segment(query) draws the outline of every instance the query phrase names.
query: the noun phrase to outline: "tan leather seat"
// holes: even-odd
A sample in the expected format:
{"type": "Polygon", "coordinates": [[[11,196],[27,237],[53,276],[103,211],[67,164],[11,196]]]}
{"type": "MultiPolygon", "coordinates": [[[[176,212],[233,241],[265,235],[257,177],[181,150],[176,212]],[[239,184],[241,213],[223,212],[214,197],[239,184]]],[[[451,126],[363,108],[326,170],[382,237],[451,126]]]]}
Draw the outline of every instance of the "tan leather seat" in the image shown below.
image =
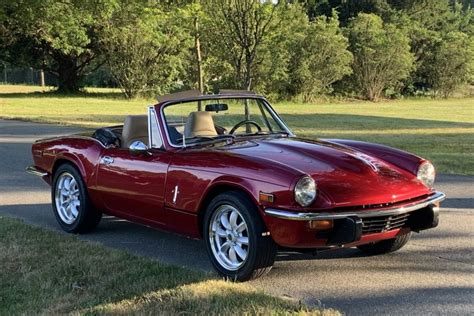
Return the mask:
{"type": "Polygon", "coordinates": [[[196,112],[191,112],[187,118],[184,130],[185,137],[188,138],[202,136],[214,136],[218,135],[218,134],[215,128],[213,118],[209,112],[201,111],[196,112]]]}
{"type": "Polygon", "coordinates": [[[148,121],[146,115],[130,115],[125,118],[122,135],[122,147],[127,148],[135,141],[140,141],[147,145],[148,145],[148,121]]]}

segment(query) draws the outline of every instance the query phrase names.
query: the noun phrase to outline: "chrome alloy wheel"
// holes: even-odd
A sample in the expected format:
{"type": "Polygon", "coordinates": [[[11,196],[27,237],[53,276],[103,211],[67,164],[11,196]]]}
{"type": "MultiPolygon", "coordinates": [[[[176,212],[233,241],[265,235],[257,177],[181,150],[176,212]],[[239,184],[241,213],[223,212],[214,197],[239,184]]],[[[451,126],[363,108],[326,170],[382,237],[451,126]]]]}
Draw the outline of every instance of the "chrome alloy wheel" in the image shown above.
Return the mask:
{"type": "Polygon", "coordinates": [[[209,228],[209,236],[211,248],[215,258],[223,268],[232,271],[237,270],[244,265],[248,256],[249,247],[248,226],[241,214],[235,207],[225,204],[218,207],[211,217],[209,228]]]}
{"type": "Polygon", "coordinates": [[[64,223],[69,225],[73,223],[77,218],[79,214],[80,202],[80,193],[78,185],[74,177],[70,173],[66,172],[59,176],[55,190],[55,203],[58,214],[61,219],[64,223]]]}

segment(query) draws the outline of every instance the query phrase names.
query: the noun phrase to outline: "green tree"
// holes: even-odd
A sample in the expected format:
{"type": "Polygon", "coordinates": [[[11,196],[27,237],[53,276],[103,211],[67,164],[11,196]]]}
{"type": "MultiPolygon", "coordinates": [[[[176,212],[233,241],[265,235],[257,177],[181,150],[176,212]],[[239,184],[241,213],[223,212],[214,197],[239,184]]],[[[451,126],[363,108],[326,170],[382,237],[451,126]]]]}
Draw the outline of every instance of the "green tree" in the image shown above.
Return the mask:
{"type": "MultiPolygon", "coordinates": [[[[407,81],[407,85],[411,90],[418,89],[427,90],[433,88],[433,82],[439,80],[434,77],[443,74],[434,70],[435,54],[439,54],[440,47],[443,41],[452,38],[446,34],[457,32],[462,32],[471,37],[474,36],[474,11],[468,6],[464,6],[458,1],[452,1],[422,0],[418,1],[406,0],[399,0],[400,4],[396,7],[401,9],[392,17],[393,21],[406,31],[410,38],[411,50],[415,58],[415,67],[410,77],[407,81]]],[[[464,45],[457,48],[461,52],[465,51],[467,46],[464,45]]],[[[462,44],[462,41],[457,41],[456,44],[462,44]]],[[[451,57],[456,58],[456,53],[451,57]]],[[[453,43],[449,44],[452,48],[453,43]]]]}
{"type": "Polygon", "coordinates": [[[333,11],[337,10],[341,26],[346,26],[352,18],[356,17],[360,13],[372,13],[380,15],[390,7],[386,0],[294,0],[291,2],[300,2],[305,8],[309,18],[313,20],[322,15],[329,17],[333,16],[333,11]]]}
{"type": "Polygon", "coordinates": [[[467,34],[460,32],[449,32],[439,40],[436,44],[431,47],[430,54],[426,59],[422,70],[424,75],[427,79],[428,83],[434,92],[435,96],[440,95],[446,98],[450,96],[459,86],[468,82],[474,78],[474,41],[467,34]]]}
{"type": "Polygon", "coordinates": [[[131,3],[123,5],[115,12],[102,31],[101,43],[101,51],[105,58],[108,67],[121,89],[129,99],[140,95],[154,93],[163,94],[171,90],[178,79],[183,67],[182,63],[181,52],[185,51],[190,45],[188,42],[191,37],[182,31],[176,11],[165,11],[157,7],[144,5],[140,3],[131,3]]]}
{"type": "Polygon", "coordinates": [[[205,23],[207,16],[206,12],[202,9],[201,1],[196,0],[194,1],[183,1],[183,3],[173,3],[172,9],[175,9],[179,17],[180,25],[182,32],[188,36],[187,41],[193,41],[192,45],[183,45],[180,51],[181,61],[183,68],[180,74],[180,80],[184,89],[197,89],[203,92],[207,90],[206,79],[209,79],[207,72],[208,63],[205,62],[209,56],[203,56],[205,50],[200,46],[206,46],[205,42],[209,39],[205,29],[206,27],[205,23]]]}
{"type": "Polygon", "coordinates": [[[348,40],[341,32],[337,15],[334,13],[332,17],[328,18],[321,16],[310,22],[303,40],[294,52],[291,81],[295,94],[302,94],[304,101],[310,101],[319,95],[331,92],[331,85],[345,76],[351,74],[352,53],[348,51],[348,40]]]}
{"type": "Polygon", "coordinates": [[[2,38],[0,42],[2,49],[9,52],[6,56],[12,64],[31,66],[44,69],[56,76],[58,81],[58,90],[65,92],[77,92],[80,87],[80,82],[84,75],[89,71],[88,67],[98,56],[98,41],[97,32],[101,29],[101,24],[115,7],[115,0],[67,0],[63,1],[49,0],[25,0],[17,1],[1,0],[3,14],[0,15],[1,21],[2,38]]]}
{"type": "MultiPolygon", "coordinates": [[[[259,43],[251,51],[252,58],[250,58],[251,64],[247,63],[245,49],[235,38],[227,23],[221,19],[217,19],[212,11],[214,7],[206,7],[209,3],[205,5],[203,10],[206,14],[203,24],[202,40],[204,57],[203,61],[207,84],[215,90],[221,87],[228,87],[240,89],[247,89],[250,83],[252,90],[258,91],[272,98],[279,98],[283,96],[288,96],[291,91],[289,84],[289,68],[292,63],[293,51],[299,46],[308,23],[307,17],[301,5],[281,3],[277,5],[270,3],[262,3],[258,1],[251,1],[256,7],[264,17],[271,18],[263,36],[257,41],[251,36],[252,30],[256,17],[247,18],[243,20],[255,20],[246,24],[240,24],[250,38],[248,43],[259,43]]],[[[244,14],[251,15],[250,11],[244,14]]]]}
{"type": "Polygon", "coordinates": [[[205,10],[208,14],[206,38],[208,47],[207,51],[212,53],[215,58],[222,60],[217,68],[224,68],[231,66],[233,70],[233,77],[234,87],[245,90],[250,89],[253,83],[255,68],[261,62],[259,51],[264,41],[268,36],[275,20],[275,11],[277,6],[270,1],[263,2],[258,0],[209,0],[205,2],[205,10]]]}
{"type": "Polygon", "coordinates": [[[275,10],[275,17],[268,36],[264,39],[258,51],[259,61],[255,68],[253,80],[253,85],[257,91],[264,93],[270,97],[276,99],[290,97],[294,95],[294,89],[291,87],[292,83],[291,72],[292,67],[295,63],[295,52],[299,49],[304,38],[308,27],[308,19],[301,5],[297,4],[289,4],[285,5],[279,5],[275,10]]]}
{"type": "Polygon", "coordinates": [[[392,24],[384,23],[378,15],[361,13],[356,18],[351,21],[347,30],[350,46],[350,51],[354,54],[353,71],[352,77],[354,86],[364,97],[370,100],[377,101],[382,95],[385,89],[390,88],[399,88],[402,80],[408,77],[413,66],[413,56],[410,51],[409,39],[405,33],[392,24]]]}

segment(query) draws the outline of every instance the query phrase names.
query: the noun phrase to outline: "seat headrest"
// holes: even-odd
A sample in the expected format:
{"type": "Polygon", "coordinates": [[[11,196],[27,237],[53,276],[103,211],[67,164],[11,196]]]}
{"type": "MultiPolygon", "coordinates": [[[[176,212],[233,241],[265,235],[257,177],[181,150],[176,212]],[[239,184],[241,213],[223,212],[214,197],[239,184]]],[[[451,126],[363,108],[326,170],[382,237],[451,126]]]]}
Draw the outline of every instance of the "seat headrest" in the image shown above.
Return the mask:
{"type": "Polygon", "coordinates": [[[123,146],[127,148],[135,141],[143,141],[146,145],[148,138],[148,120],[146,115],[130,115],[125,118],[122,134],[123,142],[123,146]]]}
{"type": "Polygon", "coordinates": [[[188,117],[186,121],[184,132],[186,138],[189,138],[199,136],[216,136],[217,132],[215,128],[213,118],[209,112],[201,111],[191,112],[188,117]]]}

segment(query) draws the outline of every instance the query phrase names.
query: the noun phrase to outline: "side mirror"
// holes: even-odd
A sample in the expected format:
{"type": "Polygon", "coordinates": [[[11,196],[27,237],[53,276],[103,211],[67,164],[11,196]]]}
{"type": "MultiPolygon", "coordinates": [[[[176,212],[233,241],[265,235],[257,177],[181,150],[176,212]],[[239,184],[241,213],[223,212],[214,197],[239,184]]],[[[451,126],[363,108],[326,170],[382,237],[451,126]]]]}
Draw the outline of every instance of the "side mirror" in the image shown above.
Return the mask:
{"type": "Polygon", "coordinates": [[[134,141],[129,147],[130,152],[134,154],[150,154],[149,151],[149,147],[142,142],[140,141],[134,141]]]}

